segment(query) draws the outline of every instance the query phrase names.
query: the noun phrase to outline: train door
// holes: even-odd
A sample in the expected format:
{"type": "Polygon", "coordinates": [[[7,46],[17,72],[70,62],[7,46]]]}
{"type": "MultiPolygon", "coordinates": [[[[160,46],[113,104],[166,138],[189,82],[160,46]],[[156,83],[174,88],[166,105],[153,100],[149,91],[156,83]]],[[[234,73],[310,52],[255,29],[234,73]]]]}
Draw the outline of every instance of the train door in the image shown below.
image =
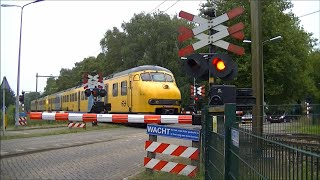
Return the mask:
{"type": "Polygon", "coordinates": [[[119,98],[121,102],[121,112],[131,112],[131,108],[130,101],[131,100],[129,90],[129,78],[125,78],[127,79],[123,79],[120,83],[120,96],[119,98]]]}
{"type": "Polygon", "coordinates": [[[127,105],[129,109],[129,112],[132,112],[132,75],[129,76],[129,81],[127,87],[127,105]]]}
{"type": "Polygon", "coordinates": [[[80,105],[81,95],[80,97],[81,93],[80,95],[81,91],[78,91],[76,98],[77,100],[77,109],[75,109],[79,111],[77,112],[80,112],[80,105]]]}
{"type": "Polygon", "coordinates": [[[108,84],[105,84],[106,95],[105,95],[104,99],[104,103],[107,104],[108,102],[109,93],[108,88],[108,84]]]}

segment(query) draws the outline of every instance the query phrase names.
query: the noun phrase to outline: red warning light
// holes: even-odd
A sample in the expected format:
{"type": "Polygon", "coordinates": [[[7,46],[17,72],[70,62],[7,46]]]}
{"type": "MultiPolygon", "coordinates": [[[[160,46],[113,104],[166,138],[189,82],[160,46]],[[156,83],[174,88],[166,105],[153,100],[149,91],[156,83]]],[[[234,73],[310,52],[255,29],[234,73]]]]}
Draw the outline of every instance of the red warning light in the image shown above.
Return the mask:
{"type": "Polygon", "coordinates": [[[217,70],[219,71],[223,71],[226,67],[225,63],[224,62],[224,61],[219,58],[217,58],[217,57],[213,59],[212,62],[212,63],[217,70]]]}

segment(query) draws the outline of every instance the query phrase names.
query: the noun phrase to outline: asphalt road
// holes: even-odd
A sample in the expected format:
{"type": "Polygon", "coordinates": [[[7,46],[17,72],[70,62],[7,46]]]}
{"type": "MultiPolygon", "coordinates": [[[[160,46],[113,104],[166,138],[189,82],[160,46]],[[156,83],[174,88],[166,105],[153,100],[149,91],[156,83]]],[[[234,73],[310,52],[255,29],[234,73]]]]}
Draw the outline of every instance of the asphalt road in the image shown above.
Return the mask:
{"type": "MultiPolygon", "coordinates": [[[[109,129],[72,134],[55,135],[49,136],[19,139],[7,140],[1,141],[1,172],[0,179],[72,179],[123,179],[136,174],[144,170],[143,163],[143,159],[147,153],[144,149],[144,143],[148,138],[145,129],[127,127],[119,128],[109,129]]],[[[191,146],[191,141],[162,137],[158,137],[158,142],[174,143],[172,144],[191,146]]],[[[169,157],[162,155],[156,155],[160,159],[169,157]]]]}

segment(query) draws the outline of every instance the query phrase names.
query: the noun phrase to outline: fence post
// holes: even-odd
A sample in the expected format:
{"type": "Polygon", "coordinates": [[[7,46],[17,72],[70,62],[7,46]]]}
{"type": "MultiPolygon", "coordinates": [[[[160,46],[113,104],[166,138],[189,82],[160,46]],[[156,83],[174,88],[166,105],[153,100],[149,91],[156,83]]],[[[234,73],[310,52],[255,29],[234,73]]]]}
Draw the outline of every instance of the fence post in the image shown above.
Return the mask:
{"type": "Polygon", "coordinates": [[[192,147],[197,148],[199,151],[199,156],[198,160],[191,160],[191,165],[196,166],[200,172],[200,161],[201,157],[200,159],[201,149],[201,132],[200,134],[199,141],[192,141],[192,147]]]}
{"type": "MultiPolygon", "coordinates": [[[[232,160],[231,158],[232,154],[230,153],[231,143],[231,129],[232,123],[236,121],[236,104],[234,103],[226,103],[225,106],[225,168],[224,179],[226,180],[230,179],[229,176],[230,174],[231,176],[230,170],[231,172],[231,165],[235,162],[230,161],[232,160]]],[[[236,177],[234,178],[238,179],[238,177],[236,177]]],[[[233,176],[235,175],[234,173],[233,176]]]]}
{"type": "MultiPolygon", "coordinates": [[[[152,141],[157,142],[157,135],[150,135],[149,133],[149,141],[152,141]]],[[[156,157],[156,153],[147,151],[147,157],[151,158],[155,158],[156,157]]],[[[152,174],[153,172],[153,170],[148,168],[146,168],[146,173],[148,174],[152,174]]]]}
{"type": "Polygon", "coordinates": [[[205,175],[205,179],[208,179],[208,172],[207,174],[208,166],[208,154],[207,150],[208,138],[209,140],[208,135],[207,120],[209,116],[208,115],[208,106],[206,106],[202,109],[201,118],[201,126],[202,124],[201,133],[201,144],[202,142],[201,149],[201,158],[202,162],[204,165],[204,170],[203,168],[205,175]]]}

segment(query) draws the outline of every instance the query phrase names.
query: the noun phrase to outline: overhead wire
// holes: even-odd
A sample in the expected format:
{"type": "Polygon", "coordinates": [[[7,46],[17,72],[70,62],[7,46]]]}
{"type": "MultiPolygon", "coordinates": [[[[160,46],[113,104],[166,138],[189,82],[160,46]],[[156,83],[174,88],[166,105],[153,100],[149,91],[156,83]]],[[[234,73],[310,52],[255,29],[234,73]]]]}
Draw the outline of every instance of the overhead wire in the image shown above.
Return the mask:
{"type": "Polygon", "coordinates": [[[319,12],[320,12],[320,10],[318,10],[304,15],[298,16],[299,18],[309,15],[319,12]]]}
{"type": "Polygon", "coordinates": [[[164,11],[163,12],[163,13],[170,9],[172,7],[180,1],[181,0],[177,0],[177,1],[164,11]]]}
{"type": "Polygon", "coordinates": [[[153,12],[155,10],[165,2],[168,0],[165,0],[157,6],[151,11],[149,13],[153,12]]]}

